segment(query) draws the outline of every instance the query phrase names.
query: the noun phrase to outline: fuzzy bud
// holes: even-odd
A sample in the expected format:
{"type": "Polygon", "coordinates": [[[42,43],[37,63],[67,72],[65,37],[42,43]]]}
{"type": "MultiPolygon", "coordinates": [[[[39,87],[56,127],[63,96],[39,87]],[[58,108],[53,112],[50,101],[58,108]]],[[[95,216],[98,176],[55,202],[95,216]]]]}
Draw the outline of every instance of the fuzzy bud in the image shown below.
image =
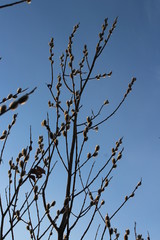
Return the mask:
{"type": "Polygon", "coordinates": [[[99,145],[96,145],[95,150],[96,152],[99,151],[100,147],[99,145]]]}
{"type": "Polygon", "coordinates": [[[126,234],[129,235],[130,234],[130,230],[128,229],[126,229],[126,234]]]}
{"type": "Polygon", "coordinates": [[[106,100],[104,101],[104,105],[106,105],[110,103],[108,102],[110,101],[106,100]]]}
{"type": "Polygon", "coordinates": [[[105,203],[105,201],[103,199],[101,202],[101,205],[104,205],[105,203]]]}
{"type": "Polygon", "coordinates": [[[18,99],[18,103],[22,105],[26,103],[29,97],[28,94],[23,95],[21,98],[18,99]]]}
{"type": "Polygon", "coordinates": [[[11,110],[15,110],[18,106],[18,101],[14,101],[10,103],[9,107],[11,110]]]}
{"type": "Polygon", "coordinates": [[[41,122],[41,126],[46,126],[46,120],[44,120],[41,122]]]}
{"type": "Polygon", "coordinates": [[[18,88],[17,91],[18,94],[21,93],[22,89],[20,88],[18,88]]]}
{"type": "Polygon", "coordinates": [[[109,183],[107,178],[105,179],[105,183],[104,187],[107,187],[109,183]]]}
{"type": "Polygon", "coordinates": [[[124,236],[124,240],[128,240],[128,235],[126,233],[124,236]]]}
{"type": "Polygon", "coordinates": [[[19,165],[22,169],[24,165],[24,162],[21,160],[20,162],[19,160],[19,165]]]}
{"type": "Polygon", "coordinates": [[[56,202],[57,201],[53,201],[51,204],[51,207],[55,206],[56,202]]]}
{"type": "Polygon", "coordinates": [[[119,152],[117,159],[118,160],[120,160],[122,158],[122,154],[120,153],[119,152]]]}
{"type": "Polygon", "coordinates": [[[94,152],[93,155],[93,157],[96,157],[98,154],[98,152],[94,152]]]}
{"type": "Polygon", "coordinates": [[[131,193],[130,197],[134,197],[134,192],[132,192],[132,195],[131,193]]]}
{"type": "Polygon", "coordinates": [[[25,156],[27,155],[27,151],[24,147],[22,150],[22,155],[25,156]]]}
{"type": "Polygon", "coordinates": [[[1,107],[0,105],[0,115],[1,115],[6,112],[7,108],[7,106],[6,105],[2,105],[1,107]]]}
{"type": "Polygon", "coordinates": [[[116,163],[115,158],[112,158],[112,161],[113,165],[116,163]]]}

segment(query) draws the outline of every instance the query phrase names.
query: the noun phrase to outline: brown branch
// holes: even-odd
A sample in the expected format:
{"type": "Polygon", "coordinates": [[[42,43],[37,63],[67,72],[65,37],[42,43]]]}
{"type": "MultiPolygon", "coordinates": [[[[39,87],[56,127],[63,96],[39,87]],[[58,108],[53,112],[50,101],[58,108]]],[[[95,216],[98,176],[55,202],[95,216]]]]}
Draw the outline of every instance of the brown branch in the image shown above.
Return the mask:
{"type": "Polygon", "coordinates": [[[28,2],[29,4],[29,1],[27,0],[23,0],[19,1],[7,4],[3,5],[0,6],[0,9],[10,7],[15,5],[20,4],[24,2],[28,2]]]}

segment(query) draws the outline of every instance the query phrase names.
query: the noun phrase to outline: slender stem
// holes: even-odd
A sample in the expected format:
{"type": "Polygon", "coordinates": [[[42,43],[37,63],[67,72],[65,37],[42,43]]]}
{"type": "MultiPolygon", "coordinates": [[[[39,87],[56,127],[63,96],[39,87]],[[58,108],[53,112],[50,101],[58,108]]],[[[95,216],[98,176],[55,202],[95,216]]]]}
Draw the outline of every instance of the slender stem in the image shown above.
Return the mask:
{"type": "Polygon", "coordinates": [[[0,6],[0,9],[13,6],[19,4],[24,3],[22,2],[27,2],[27,0],[23,0],[19,1],[7,4],[3,5],[0,6]]]}

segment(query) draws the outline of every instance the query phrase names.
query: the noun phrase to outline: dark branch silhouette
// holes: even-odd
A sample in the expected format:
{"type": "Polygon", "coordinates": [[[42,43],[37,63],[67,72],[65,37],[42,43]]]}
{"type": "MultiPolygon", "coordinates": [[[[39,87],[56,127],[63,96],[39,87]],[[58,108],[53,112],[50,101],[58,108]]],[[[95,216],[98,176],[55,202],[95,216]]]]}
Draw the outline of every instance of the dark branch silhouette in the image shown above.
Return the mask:
{"type": "MultiPolygon", "coordinates": [[[[92,81],[103,81],[104,78],[111,77],[113,72],[92,74],[97,61],[101,56],[107,45],[117,25],[118,18],[116,18],[110,28],[108,26],[108,19],[106,18],[99,33],[97,42],[93,56],[88,57],[89,54],[87,45],[85,45],[82,51],[83,56],[76,65],[78,57],[74,52],[73,48],[74,38],[79,27],[79,24],[75,25],[69,39],[67,47],[65,51],[60,58],[60,64],[61,72],[56,78],[54,74],[54,40],[52,37],[49,43],[49,50],[50,54],[49,59],[51,67],[51,81],[46,84],[49,90],[50,98],[48,102],[48,106],[55,116],[53,123],[50,119],[49,113],[41,123],[42,127],[47,131],[45,136],[39,135],[37,142],[37,149],[33,150],[33,142],[32,129],[30,128],[28,145],[18,152],[16,159],[12,158],[8,161],[3,161],[6,144],[17,118],[18,114],[14,114],[11,122],[8,126],[2,133],[0,137],[1,142],[0,163],[8,165],[8,181],[5,186],[4,191],[5,197],[3,200],[0,193],[0,239],[3,240],[8,238],[13,240],[18,238],[15,233],[15,229],[21,224],[26,230],[29,238],[36,240],[57,238],[59,240],[68,240],[72,238],[73,229],[76,229],[81,219],[87,218],[86,225],[82,227],[77,239],[84,239],[91,230],[97,215],[99,219],[94,239],[119,239],[120,235],[116,227],[112,227],[112,220],[129,200],[135,196],[136,192],[142,183],[141,179],[129,195],[124,196],[122,203],[119,203],[119,207],[109,216],[104,208],[105,204],[104,193],[112,182],[112,173],[116,171],[120,163],[123,156],[123,138],[118,139],[113,147],[110,151],[110,155],[106,159],[102,159],[102,164],[95,167],[96,159],[99,158],[100,145],[92,146],[90,143],[90,137],[93,131],[98,132],[99,128],[115,115],[131,92],[136,79],[135,77],[132,78],[122,98],[109,115],[102,117],[102,111],[109,105],[109,100],[104,100],[103,104],[99,105],[99,110],[95,113],[91,109],[91,115],[86,116],[84,112],[82,103],[85,98],[86,87],[91,85],[92,81]],[[63,187],[64,193],[60,201],[55,192],[61,182],[63,174],[63,187]],[[54,172],[57,167],[57,161],[59,166],[57,179],[54,179],[54,172]],[[48,193],[51,189],[53,193],[52,200],[49,200],[48,193]],[[88,154],[85,153],[87,147],[88,154]]],[[[5,97],[0,102],[0,116],[2,121],[3,115],[10,111],[18,110],[19,106],[27,102],[31,94],[34,94],[35,88],[28,93],[28,88],[24,89],[18,88],[16,92],[5,97]]],[[[25,2],[30,3],[30,0],[25,0],[0,6],[0,8],[10,7],[25,2]]],[[[134,230],[136,240],[143,239],[141,234],[137,234],[136,223],[134,230]]],[[[129,239],[130,230],[126,229],[124,236],[125,240],[129,239]]],[[[148,240],[151,238],[148,233],[148,240]]],[[[88,98],[93,97],[88,94],[88,98]]]]}

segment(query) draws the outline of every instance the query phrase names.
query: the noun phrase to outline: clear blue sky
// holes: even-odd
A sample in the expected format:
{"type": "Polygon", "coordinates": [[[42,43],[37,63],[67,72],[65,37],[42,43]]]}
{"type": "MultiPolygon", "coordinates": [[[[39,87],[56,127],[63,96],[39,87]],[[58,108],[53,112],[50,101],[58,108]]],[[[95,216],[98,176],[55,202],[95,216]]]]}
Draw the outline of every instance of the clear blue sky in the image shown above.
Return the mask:
{"type": "MultiPolygon", "coordinates": [[[[7,146],[8,151],[4,153],[7,160],[29,142],[29,126],[32,125],[34,138],[37,139],[39,134],[43,133],[40,123],[46,115],[49,96],[45,83],[50,81],[50,65],[48,59],[49,53],[48,42],[53,35],[55,42],[55,76],[60,72],[59,63],[59,56],[66,48],[69,35],[74,25],[80,22],[80,27],[74,40],[75,44],[75,55],[80,58],[83,45],[87,43],[90,56],[92,56],[104,18],[108,17],[111,25],[115,17],[119,16],[117,27],[109,43],[96,67],[97,73],[113,71],[112,77],[101,81],[98,86],[94,81],[87,93],[87,98],[89,106],[93,105],[95,109],[108,97],[110,104],[107,114],[118,104],[126,90],[129,82],[134,75],[138,79],[131,93],[124,104],[115,116],[101,127],[96,139],[102,147],[99,158],[105,158],[115,142],[119,137],[124,136],[124,145],[125,149],[123,159],[114,175],[111,187],[107,194],[106,211],[117,208],[125,195],[130,193],[142,176],[143,184],[135,196],[120,212],[113,221],[113,226],[117,227],[122,232],[127,228],[131,229],[133,234],[134,221],[137,221],[138,230],[144,234],[149,231],[152,239],[159,240],[160,214],[160,156],[160,107],[160,46],[159,42],[160,36],[160,2],[156,0],[78,0],[32,0],[31,5],[25,4],[0,10],[0,55],[2,59],[0,63],[0,98],[7,96],[10,92],[14,93],[18,87],[27,87],[31,89],[37,85],[38,89],[35,94],[31,96],[27,104],[19,109],[19,118],[7,146]]],[[[4,129],[11,119],[11,114],[9,113],[1,119],[0,132],[4,129]]],[[[7,2],[2,0],[0,4],[7,2]]],[[[0,172],[4,169],[3,165],[0,172]]]]}

